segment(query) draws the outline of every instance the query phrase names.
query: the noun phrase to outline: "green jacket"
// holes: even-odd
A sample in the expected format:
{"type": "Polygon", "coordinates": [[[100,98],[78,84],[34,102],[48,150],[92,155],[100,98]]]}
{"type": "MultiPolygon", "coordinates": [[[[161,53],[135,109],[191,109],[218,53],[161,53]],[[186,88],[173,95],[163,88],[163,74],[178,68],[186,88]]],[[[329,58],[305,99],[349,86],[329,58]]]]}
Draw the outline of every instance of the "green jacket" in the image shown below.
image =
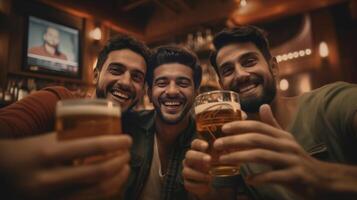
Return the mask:
{"type": "MultiPolygon", "coordinates": [[[[153,154],[155,127],[154,120],[156,115],[154,111],[143,111],[136,113],[129,113],[123,116],[123,128],[124,132],[131,135],[133,140],[133,144],[131,150],[131,159],[130,163],[131,171],[127,184],[124,190],[124,200],[134,200],[139,198],[149,175],[153,154]]],[[[182,169],[182,161],[184,158],[186,152],[190,147],[191,142],[194,138],[196,133],[194,120],[190,118],[189,126],[185,129],[185,133],[181,133],[175,146],[178,147],[178,159],[177,157],[179,167],[177,171],[179,173],[172,182],[174,189],[170,196],[175,198],[164,198],[167,199],[187,199],[188,195],[183,185],[183,179],[181,175],[182,169]]]]}

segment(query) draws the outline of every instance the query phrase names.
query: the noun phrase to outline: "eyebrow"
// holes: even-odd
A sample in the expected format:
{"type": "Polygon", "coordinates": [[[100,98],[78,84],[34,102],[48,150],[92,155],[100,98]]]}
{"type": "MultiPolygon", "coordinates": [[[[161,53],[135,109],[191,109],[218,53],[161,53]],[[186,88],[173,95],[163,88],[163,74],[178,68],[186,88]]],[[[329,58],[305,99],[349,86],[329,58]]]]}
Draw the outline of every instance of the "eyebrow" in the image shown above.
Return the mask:
{"type": "MultiPolygon", "coordinates": [[[[111,62],[113,63],[109,63],[109,66],[115,65],[120,67],[124,67],[127,68],[126,65],[122,64],[124,63],[116,62],[111,62]]],[[[141,73],[142,75],[146,75],[144,74],[146,73],[138,69],[132,69],[134,70],[130,70],[138,73],[141,73]]]]}
{"type": "MultiPolygon", "coordinates": [[[[238,61],[241,61],[248,58],[253,56],[258,57],[259,54],[256,52],[247,52],[241,55],[237,58],[238,61]]],[[[221,68],[226,65],[235,60],[236,58],[235,58],[231,60],[229,60],[225,62],[221,65],[218,67],[221,68]]]]}
{"type": "Polygon", "coordinates": [[[238,60],[241,61],[243,60],[254,56],[254,57],[258,57],[258,53],[256,52],[248,52],[244,54],[239,57],[238,60]]]}
{"type": "Polygon", "coordinates": [[[115,66],[126,67],[123,63],[117,62],[112,62],[111,64],[110,62],[108,66],[113,66],[114,65],[115,66]]]}
{"type": "Polygon", "coordinates": [[[154,78],[154,83],[156,83],[158,81],[163,80],[167,80],[167,77],[161,76],[163,77],[159,77],[155,79],[154,78]]]}
{"type": "MultiPolygon", "coordinates": [[[[154,83],[158,82],[156,81],[164,80],[168,80],[169,78],[165,76],[160,76],[162,77],[159,77],[154,80],[154,83]]],[[[187,77],[183,76],[178,76],[180,77],[176,77],[175,80],[186,80],[191,81],[191,79],[187,77]]]]}

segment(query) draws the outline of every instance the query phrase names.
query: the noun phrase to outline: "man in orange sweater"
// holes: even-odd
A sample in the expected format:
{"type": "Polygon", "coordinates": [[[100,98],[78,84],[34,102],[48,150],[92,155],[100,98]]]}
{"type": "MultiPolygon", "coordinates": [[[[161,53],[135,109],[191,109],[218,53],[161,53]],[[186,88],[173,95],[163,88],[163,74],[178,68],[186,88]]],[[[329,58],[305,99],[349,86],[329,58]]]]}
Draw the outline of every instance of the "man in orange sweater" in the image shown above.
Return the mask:
{"type": "MultiPolygon", "coordinates": [[[[33,199],[74,198],[103,198],[117,193],[129,175],[129,149],[131,145],[131,140],[128,135],[112,136],[101,136],[73,141],[57,142],[53,130],[55,117],[54,112],[57,101],[62,99],[79,98],[63,87],[53,87],[42,90],[27,97],[20,101],[0,110],[0,138],[22,138],[40,134],[41,136],[32,137],[19,140],[0,139],[0,181],[2,193],[8,198],[17,199],[29,198],[33,199]],[[119,149],[123,153],[105,161],[89,165],[75,166],[62,164],[75,158],[93,155],[101,153],[117,152],[119,149]]],[[[109,41],[99,55],[95,73],[96,90],[91,98],[105,98],[121,104],[122,112],[128,113],[142,95],[146,74],[149,51],[144,44],[128,36],[120,36],[109,41]]]]}

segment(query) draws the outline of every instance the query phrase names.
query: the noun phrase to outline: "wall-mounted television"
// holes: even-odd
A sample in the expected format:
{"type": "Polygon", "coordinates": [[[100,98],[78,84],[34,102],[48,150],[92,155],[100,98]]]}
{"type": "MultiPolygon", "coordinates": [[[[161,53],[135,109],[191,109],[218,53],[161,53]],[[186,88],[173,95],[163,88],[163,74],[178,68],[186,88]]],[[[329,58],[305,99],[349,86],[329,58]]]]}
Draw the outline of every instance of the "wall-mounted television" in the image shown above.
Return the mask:
{"type": "Polygon", "coordinates": [[[80,33],[78,29],[34,16],[28,16],[27,43],[25,54],[24,64],[25,70],[38,73],[57,75],[68,77],[76,78],[80,77],[80,33]]]}

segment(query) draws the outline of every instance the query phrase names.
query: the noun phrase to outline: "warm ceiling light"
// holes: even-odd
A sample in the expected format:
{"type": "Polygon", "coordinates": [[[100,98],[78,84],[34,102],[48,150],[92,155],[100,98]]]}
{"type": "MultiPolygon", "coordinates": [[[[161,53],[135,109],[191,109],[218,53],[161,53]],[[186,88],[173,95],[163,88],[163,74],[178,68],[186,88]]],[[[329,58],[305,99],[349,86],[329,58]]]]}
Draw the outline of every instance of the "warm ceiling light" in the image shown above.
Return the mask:
{"type": "Polygon", "coordinates": [[[240,6],[243,7],[245,7],[247,4],[247,0],[241,0],[240,2],[240,6]]]}
{"type": "Polygon", "coordinates": [[[98,27],[96,27],[96,28],[92,30],[89,34],[92,39],[96,40],[100,41],[98,40],[101,40],[102,36],[102,33],[100,28],[98,27]]]}
{"type": "Polygon", "coordinates": [[[311,85],[310,76],[307,74],[306,74],[302,76],[300,80],[300,91],[303,93],[311,91],[311,85]]]}
{"type": "Polygon", "coordinates": [[[289,87],[289,81],[288,83],[287,79],[281,79],[279,85],[279,86],[282,91],[286,91],[289,87]]]}
{"type": "Polygon", "coordinates": [[[301,50],[299,52],[299,56],[303,57],[304,55],[305,57],[305,51],[301,50]]]}
{"type": "Polygon", "coordinates": [[[312,53],[311,48],[310,50],[309,48],[305,50],[305,54],[308,55],[310,55],[312,53]]]}
{"type": "Polygon", "coordinates": [[[320,57],[324,58],[328,57],[329,53],[329,51],[327,43],[323,41],[323,43],[322,41],[319,45],[319,51],[320,57]]]}

